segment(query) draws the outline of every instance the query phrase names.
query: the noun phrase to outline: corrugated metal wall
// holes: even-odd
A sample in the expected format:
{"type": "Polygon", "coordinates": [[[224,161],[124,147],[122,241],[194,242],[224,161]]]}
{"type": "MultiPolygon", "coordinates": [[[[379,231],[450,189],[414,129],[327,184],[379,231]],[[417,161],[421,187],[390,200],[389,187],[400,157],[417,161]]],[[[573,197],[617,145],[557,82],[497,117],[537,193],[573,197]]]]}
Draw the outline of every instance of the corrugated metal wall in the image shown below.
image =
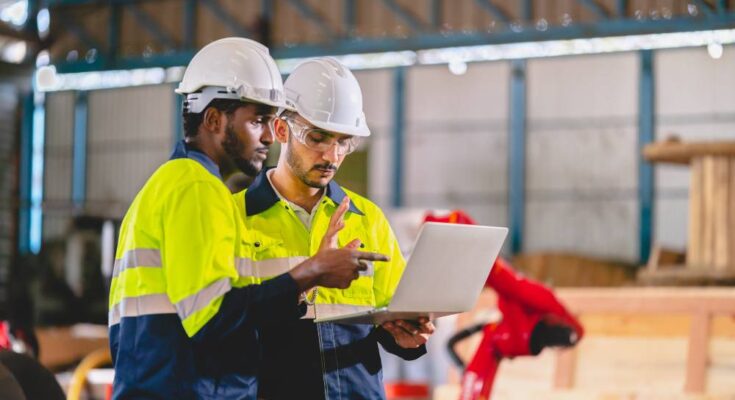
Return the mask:
{"type": "MultiPolygon", "coordinates": [[[[566,251],[633,262],[638,259],[638,97],[639,55],[635,53],[530,60],[528,64],[527,202],[524,250],[529,251],[566,251]]],[[[507,225],[507,158],[509,66],[505,63],[470,64],[466,75],[452,76],[445,66],[409,68],[406,85],[405,194],[406,206],[421,208],[463,208],[483,223],[507,225]]],[[[655,62],[658,141],[669,132],[677,132],[684,140],[735,139],[735,48],[728,46],[722,59],[714,60],[702,49],[658,51],[655,62]]],[[[364,90],[368,120],[375,128],[370,153],[370,195],[378,204],[389,206],[393,170],[392,153],[393,71],[358,72],[364,90]]],[[[685,248],[689,176],[687,168],[656,165],[657,192],[654,240],[661,244],[685,248]]]]}
{"type": "Polygon", "coordinates": [[[89,94],[89,104],[87,162],[87,208],[91,214],[121,218],[136,194],[155,169],[167,159],[170,154],[174,142],[173,89],[171,85],[157,85],[122,89],[96,91],[89,94]]]}
{"type": "MultiPolygon", "coordinates": [[[[636,262],[638,255],[638,153],[637,142],[639,54],[635,53],[529,60],[528,65],[527,201],[524,250],[529,251],[565,251],[636,262]]],[[[483,224],[507,225],[508,163],[507,152],[510,66],[505,62],[470,64],[466,75],[454,76],[443,66],[409,68],[406,73],[404,196],[406,207],[440,209],[463,208],[483,224]]],[[[87,210],[97,214],[121,217],[145,180],[167,158],[174,140],[172,86],[163,85],[91,92],[89,98],[87,185],[87,210]]],[[[668,132],[676,132],[686,139],[735,138],[735,48],[728,46],[721,60],[712,60],[703,49],[657,51],[655,61],[658,140],[668,132]]],[[[366,114],[373,134],[369,141],[368,190],[370,198],[387,209],[390,205],[393,177],[394,70],[360,71],[356,72],[364,92],[366,114]]],[[[70,184],[69,141],[73,120],[73,95],[49,94],[47,106],[47,139],[46,200],[68,198],[70,184]]],[[[686,241],[688,168],[657,166],[657,191],[654,240],[665,245],[684,247],[686,241]]],[[[47,216],[47,235],[60,231],[47,216]]]]}
{"type": "Polygon", "coordinates": [[[471,64],[464,75],[453,75],[445,65],[410,69],[407,75],[406,83],[405,192],[406,205],[412,207],[424,207],[436,209],[459,208],[466,210],[481,224],[507,225],[507,153],[510,67],[508,63],[495,63],[471,64]]]}
{"type": "Polygon", "coordinates": [[[638,57],[636,53],[531,60],[528,64],[527,200],[524,250],[529,251],[559,250],[632,261],[638,259],[637,163],[638,57]]]}
{"type": "Polygon", "coordinates": [[[74,92],[48,93],[46,97],[45,156],[44,165],[43,240],[62,238],[68,231],[72,213],[72,205],[71,201],[74,117],[74,108],[76,96],[74,92]]]}
{"type": "Polygon", "coordinates": [[[368,197],[382,207],[387,207],[390,202],[390,192],[393,167],[391,157],[392,138],[393,94],[393,71],[387,70],[379,70],[377,71],[359,71],[355,73],[363,92],[364,102],[364,109],[368,125],[371,131],[371,135],[368,141],[369,150],[368,159],[368,197]]]}

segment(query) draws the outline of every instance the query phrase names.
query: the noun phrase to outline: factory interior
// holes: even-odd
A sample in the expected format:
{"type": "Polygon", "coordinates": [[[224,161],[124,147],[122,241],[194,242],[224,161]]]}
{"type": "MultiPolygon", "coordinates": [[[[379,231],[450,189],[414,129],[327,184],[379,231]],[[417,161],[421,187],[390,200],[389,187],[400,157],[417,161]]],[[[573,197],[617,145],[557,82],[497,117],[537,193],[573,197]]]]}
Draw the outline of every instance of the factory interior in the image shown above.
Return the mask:
{"type": "Polygon", "coordinates": [[[0,269],[0,399],[246,399],[527,400],[735,400],[735,0],[0,0],[0,269]],[[322,309],[395,307],[410,294],[421,316],[369,323],[319,322],[322,309]],[[315,278],[307,284],[296,276],[325,257],[364,251],[389,255],[390,262],[350,257],[350,288],[315,278]],[[230,130],[241,109],[262,114],[256,170],[242,169],[232,154],[233,141],[247,145],[230,130]],[[285,192],[282,179],[313,155],[332,160],[304,174],[320,174],[326,185],[312,185],[299,173],[285,192]],[[420,247],[432,226],[477,234],[461,239],[453,233],[420,247]],[[293,187],[315,196],[314,209],[290,200],[293,187]],[[284,208],[254,210],[266,189],[284,208]],[[249,71],[219,84],[217,73],[234,68],[249,71]],[[142,300],[161,297],[167,306],[151,312],[142,300]],[[289,321],[283,296],[304,315],[289,321]],[[496,257],[479,263],[464,262],[484,250],[496,257]],[[341,211],[341,228],[331,242],[326,236],[341,211]],[[446,308],[449,298],[460,297],[471,307],[446,308]],[[352,111],[352,131],[334,121],[352,111]],[[237,111],[220,111],[217,101],[239,103],[237,111]],[[269,89],[258,82],[264,64],[269,68],[269,89]],[[506,232],[508,236],[481,241],[481,232],[506,232]],[[282,261],[289,265],[266,277],[264,270],[282,261]],[[209,102],[207,87],[225,87],[209,102]],[[306,112],[327,102],[332,111],[306,112]],[[313,344],[291,325],[314,334],[313,344]],[[340,199],[350,198],[346,213],[340,199]]]}

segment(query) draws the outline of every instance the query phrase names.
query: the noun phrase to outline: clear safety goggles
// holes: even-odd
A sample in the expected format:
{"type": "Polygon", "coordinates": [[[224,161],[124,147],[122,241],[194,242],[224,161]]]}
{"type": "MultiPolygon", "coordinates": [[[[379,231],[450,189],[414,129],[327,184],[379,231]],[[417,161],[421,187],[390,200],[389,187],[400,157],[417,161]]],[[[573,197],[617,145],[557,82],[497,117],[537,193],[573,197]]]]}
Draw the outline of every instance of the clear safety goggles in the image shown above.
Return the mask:
{"type": "MultiPolygon", "coordinates": [[[[291,134],[301,143],[309,149],[322,153],[328,152],[336,145],[338,155],[343,156],[347,155],[355,151],[360,143],[360,138],[353,136],[341,136],[323,129],[310,126],[292,118],[286,117],[279,117],[288,124],[291,134]]],[[[271,126],[271,130],[275,132],[274,126],[271,126]]]]}

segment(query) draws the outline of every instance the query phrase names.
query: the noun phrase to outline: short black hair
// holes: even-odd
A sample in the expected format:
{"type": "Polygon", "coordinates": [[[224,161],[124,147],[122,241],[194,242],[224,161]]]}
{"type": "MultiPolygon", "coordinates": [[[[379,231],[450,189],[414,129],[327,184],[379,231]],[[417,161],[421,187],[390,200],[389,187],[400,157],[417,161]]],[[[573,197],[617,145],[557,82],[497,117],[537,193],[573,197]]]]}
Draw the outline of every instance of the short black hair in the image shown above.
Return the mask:
{"type": "Polygon", "coordinates": [[[183,122],[183,129],[186,137],[194,137],[197,135],[198,129],[203,120],[206,109],[212,107],[224,113],[229,117],[239,108],[246,106],[250,103],[234,99],[214,99],[199,113],[191,113],[187,112],[185,106],[182,114],[183,122]]]}

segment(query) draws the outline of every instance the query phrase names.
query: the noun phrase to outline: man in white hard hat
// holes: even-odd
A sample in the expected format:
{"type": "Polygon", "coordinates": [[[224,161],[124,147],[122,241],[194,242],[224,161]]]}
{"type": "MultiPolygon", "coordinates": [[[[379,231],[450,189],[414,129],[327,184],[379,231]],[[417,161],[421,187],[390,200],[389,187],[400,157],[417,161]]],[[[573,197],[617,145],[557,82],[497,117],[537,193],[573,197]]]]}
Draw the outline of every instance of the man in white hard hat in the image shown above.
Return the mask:
{"type": "Polygon", "coordinates": [[[321,58],[304,62],[293,71],[285,83],[287,108],[274,123],[274,133],[282,147],[277,167],[261,172],[248,189],[235,195],[237,205],[241,208],[250,237],[245,241],[259,248],[253,255],[263,268],[256,272],[264,280],[287,271],[299,260],[315,254],[319,247],[319,239],[335,219],[342,229],[335,239],[341,246],[355,247],[391,256],[390,262],[376,262],[346,289],[319,288],[306,296],[314,304],[303,319],[272,324],[259,330],[263,348],[263,368],[259,378],[259,397],[266,399],[384,399],[378,342],[388,351],[406,359],[414,359],[426,353],[424,346],[434,327],[427,319],[415,324],[399,320],[379,327],[369,325],[313,324],[313,317],[338,313],[346,313],[387,305],[406,266],[393,232],[381,210],[367,199],[341,187],[333,179],[344,158],[357,148],[358,140],[370,135],[362,108],[362,92],[353,74],[335,59],[321,58]]]}
{"type": "Polygon", "coordinates": [[[185,96],[183,117],[186,138],[178,144],[170,160],[156,170],[133,201],[122,223],[111,285],[109,318],[111,351],[115,370],[113,398],[118,399],[255,399],[259,358],[258,329],[270,323],[300,318],[306,308],[299,304],[299,294],[315,286],[346,287],[365,267],[359,260],[384,260],[383,256],[354,250],[328,248],[339,227],[332,224],[318,253],[286,273],[263,283],[254,273],[258,266],[253,261],[250,248],[241,245],[246,234],[236,205],[221,179],[233,166],[253,175],[259,171],[273,140],[268,121],[277,107],[285,106],[280,73],[265,47],[251,40],[240,38],[226,38],[210,43],[194,56],[177,91],[185,96]]]}

